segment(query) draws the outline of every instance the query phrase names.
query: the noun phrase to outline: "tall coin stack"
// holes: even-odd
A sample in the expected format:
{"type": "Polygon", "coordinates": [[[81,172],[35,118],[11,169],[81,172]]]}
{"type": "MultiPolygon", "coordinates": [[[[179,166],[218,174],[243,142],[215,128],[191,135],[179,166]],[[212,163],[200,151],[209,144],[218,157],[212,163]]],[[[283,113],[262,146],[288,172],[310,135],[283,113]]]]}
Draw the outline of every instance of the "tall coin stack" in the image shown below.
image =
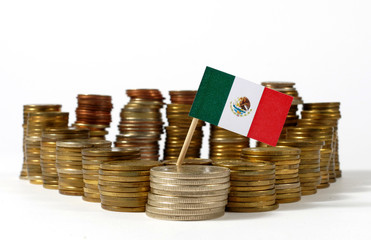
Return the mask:
{"type": "MultiPolygon", "coordinates": [[[[291,126],[296,126],[298,121],[299,117],[297,113],[298,109],[298,105],[303,104],[303,101],[295,87],[295,83],[293,82],[262,82],[262,85],[266,87],[274,90],[291,96],[294,98],[292,104],[290,108],[284,124],[284,128],[281,134],[280,138],[285,138],[285,134],[286,132],[284,129],[291,126]]],[[[266,146],[264,144],[258,143],[262,146],[266,146]]]]}
{"type": "MultiPolygon", "coordinates": [[[[169,126],[165,127],[166,131],[166,136],[164,154],[164,160],[177,160],[179,155],[188,131],[192,118],[188,116],[190,110],[197,91],[169,91],[171,103],[167,105],[166,113],[169,126]]],[[[202,144],[202,138],[203,136],[202,127],[206,124],[202,121],[198,121],[198,123],[195,130],[187,152],[185,158],[199,158],[202,144]]]]}
{"type": "Polygon", "coordinates": [[[99,174],[100,164],[104,162],[113,161],[124,161],[136,159],[140,159],[140,153],[138,148],[127,149],[115,148],[90,148],[82,150],[83,160],[83,173],[84,181],[83,179],[85,185],[84,190],[83,200],[91,202],[101,202],[99,189],[98,185],[99,179],[99,174]]]}
{"type": "Polygon", "coordinates": [[[50,128],[64,128],[68,126],[68,118],[69,114],[66,112],[37,112],[33,113],[29,113],[28,118],[27,128],[26,147],[26,156],[27,172],[28,178],[32,184],[43,184],[41,166],[40,162],[41,148],[41,142],[42,134],[43,130],[50,128]]]}
{"type": "Polygon", "coordinates": [[[58,185],[59,193],[66,195],[78,196],[82,196],[84,192],[84,185],[82,169],[82,150],[86,148],[95,148],[107,147],[111,145],[111,142],[105,140],[95,139],[71,139],[67,140],[57,141],[56,146],[56,164],[58,175],[58,185]]]}
{"type": "Polygon", "coordinates": [[[305,103],[303,107],[302,118],[299,122],[299,126],[307,125],[330,126],[334,127],[334,133],[333,152],[329,167],[330,169],[330,182],[335,182],[336,178],[341,176],[341,172],[340,168],[338,148],[339,148],[338,131],[338,122],[341,117],[340,108],[340,102],[325,102],[323,103],[305,103]]]}
{"type": "Polygon", "coordinates": [[[225,211],[225,207],[227,203],[228,195],[230,185],[229,181],[230,171],[228,168],[214,166],[192,165],[182,165],[180,166],[170,165],[168,166],[155,167],[150,170],[150,181],[151,191],[148,195],[148,202],[146,206],[146,214],[150,217],[165,220],[191,220],[191,221],[212,219],[223,216],[225,211]]]}
{"type": "Polygon", "coordinates": [[[149,172],[151,168],[162,164],[158,161],[128,160],[130,161],[123,161],[103,162],[100,167],[99,174],[99,186],[101,202],[101,207],[107,210],[123,212],[144,212],[147,200],[149,189],[149,172]]]}
{"type": "Polygon", "coordinates": [[[302,140],[310,140],[323,141],[324,143],[320,151],[320,169],[321,181],[317,188],[325,188],[329,187],[329,164],[331,159],[333,143],[333,127],[329,126],[302,126],[300,127],[293,127],[287,128],[287,139],[302,140]]]}
{"type": "Polygon", "coordinates": [[[125,91],[130,98],[130,101],[121,110],[120,116],[121,120],[118,127],[120,133],[117,137],[115,144],[116,147],[139,147],[141,151],[141,160],[159,160],[159,141],[163,132],[163,125],[162,116],[160,111],[163,106],[163,97],[160,91],[156,89],[132,89],[125,91]]]}
{"type": "Polygon", "coordinates": [[[317,186],[321,183],[320,168],[320,151],[324,143],[323,141],[305,140],[299,140],[287,139],[278,141],[277,146],[292,147],[301,149],[299,170],[299,174],[301,190],[301,195],[309,195],[317,193],[317,186]]]}
{"type": "Polygon", "coordinates": [[[40,157],[42,173],[43,183],[43,187],[49,189],[58,189],[58,173],[56,167],[56,142],[61,140],[74,139],[85,139],[89,138],[89,130],[85,129],[67,128],[62,128],[60,129],[48,129],[43,131],[41,143],[41,155],[40,157]]]}
{"type": "Polygon", "coordinates": [[[214,125],[210,124],[209,157],[214,160],[240,159],[242,148],[249,148],[249,138],[243,136],[214,125]]]}
{"type": "Polygon", "coordinates": [[[276,199],[276,203],[288,203],[300,201],[301,197],[301,190],[299,176],[299,172],[300,156],[301,150],[297,148],[283,147],[258,147],[256,148],[249,148],[243,149],[241,157],[243,160],[252,161],[269,161],[275,163],[275,177],[276,199]]]}
{"type": "Polygon", "coordinates": [[[228,203],[226,210],[232,212],[260,212],[273,210],[277,209],[279,205],[276,202],[275,175],[275,167],[274,163],[264,161],[220,160],[213,163],[213,165],[225,167],[229,168],[231,170],[230,179],[231,179],[230,184],[231,184],[228,203]]]}
{"type": "Polygon", "coordinates": [[[24,105],[23,108],[23,125],[22,123],[23,131],[23,160],[22,169],[20,174],[20,178],[23,179],[28,179],[27,176],[26,154],[25,143],[26,142],[27,130],[28,114],[32,112],[60,112],[62,106],[58,104],[46,104],[48,105],[42,104],[32,104],[30,105],[24,105]]]}
{"type": "Polygon", "coordinates": [[[78,105],[76,109],[76,120],[74,126],[78,128],[86,128],[90,130],[90,139],[105,139],[105,135],[109,132],[105,129],[110,127],[111,119],[111,111],[113,107],[112,102],[111,96],[99,95],[89,95],[79,94],[77,97],[78,101],[78,105]]]}

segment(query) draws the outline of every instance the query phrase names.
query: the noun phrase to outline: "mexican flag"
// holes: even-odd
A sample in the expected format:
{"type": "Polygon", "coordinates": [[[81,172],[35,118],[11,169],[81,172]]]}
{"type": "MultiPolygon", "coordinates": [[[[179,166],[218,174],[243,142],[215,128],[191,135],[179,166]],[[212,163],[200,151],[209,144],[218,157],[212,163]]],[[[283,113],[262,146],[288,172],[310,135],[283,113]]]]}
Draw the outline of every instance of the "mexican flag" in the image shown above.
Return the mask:
{"type": "Polygon", "coordinates": [[[270,145],[275,146],[281,133],[284,123],[292,102],[293,97],[287,95],[273,90],[260,85],[206,66],[204,74],[190,112],[189,116],[194,117],[242,135],[252,138],[270,145]]]}

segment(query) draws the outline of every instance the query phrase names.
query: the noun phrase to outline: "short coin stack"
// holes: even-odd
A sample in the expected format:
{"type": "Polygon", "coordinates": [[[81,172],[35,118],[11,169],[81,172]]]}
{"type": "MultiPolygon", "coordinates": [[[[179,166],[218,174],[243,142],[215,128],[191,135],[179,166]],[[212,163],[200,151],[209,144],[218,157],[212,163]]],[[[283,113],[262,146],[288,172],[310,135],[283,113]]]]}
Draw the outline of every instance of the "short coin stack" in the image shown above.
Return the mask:
{"type": "MultiPolygon", "coordinates": [[[[188,116],[190,110],[195,96],[198,91],[170,91],[170,97],[172,103],[167,105],[166,113],[169,126],[165,127],[166,131],[166,136],[164,154],[164,160],[177,160],[187,134],[192,118],[188,116]]],[[[202,128],[205,124],[203,121],[199,121],[195,130],[185,158],[200,158],[200,151],[202,144],[202,139],[203,135],[202,128]]]]}
{"type": "Polygon", "coordinates": [[[296,148],[282,147],[258,147],[256,148],[249,148],[243,149],[241,157],[243,160],[252,161],[269,161],[275,164],[275,171],[276,203],[288,203],[300,201],[301,197],[301,190],[299,177],[300,149],[296,148]]]}
{"type": "Polygon", "coordinates": [[[279,140],[276,146],[292,147],[301,149],[299,170],[299,174],[301,189],[301,195],[309,195],[317,193],[317,187],[320,183],[321,179],[320,172],[320,150],[324,143],[323,141],[307,140],[299,140],[288,139],[284,140],[279,140]]]}
{"type": "Polygon", "coordinates": [[[49,189],[58,189],[58,173],[56,167],[56,142],[58,141],[70,139],[85,139],[89,138],[89,130],[85,129],[67,128],[62,128],[60,129],[48,129],[43,131],[41,143],[41,154],[40,158],[42,171],[43,183],[43,187],[49,189]]]}
{"type": "Polygon", "coordinates": [[[84,192],[84,186],[82,168],[82,149],[88,148],[92,148],[97,147],[97,148],[110,146],[111,142],[105,140],[93,139],[85,140],[87,139],[73,139],[67,140],[57,141],[56,146],[57,146],[56,151],[56,164],[58,175],[58,185],[59,193],[66,195],[82,196],[84,192]]]}
{"type": "Polygon", "coordinates": [[[150,172],[151,191],[148,195],[148,203],[146,206],[146,212],[147,216],[164,220],[193,220],[191,221],[212,219],[223,216],[225,211],[225,207],[227,203],[228,195],[230,185],[229,181],[230,171],[228,168],[214,166],[192,165],[180,165],[182,166],[168,165],[170,166],[153,167],[150,172]]]}
{"type": "Polygon", "coordinates": [[[210,128],[209,151],[209,157],[214,160],[236,159],[240,158],[242,149],[249,147],[249,138],[243,136],[229,131],[217,126],[210,124],[210,128]]]}
{"type": "Polygon", "coordinates": [[[225,167],[229,168],[231,170],[230,181],[231,186],[230,188],[229,199],[226,210],[232,212],[260,212],[274,210],[278,208],[278,204],[276,202],[275,177],[275,167],[274,163],[264,161],[220,160],[213,163],[213,165],[225,167]]]}
{"type": "Polygon", "coordinates": [[[341,177],[341,173],[339,160],[338,147],[339,143],[338,138],[338,122],[341,117],[340,108],[340,102],[325,102],[323,103],[306,103],[303,105],[302,118],[299,122],[298,126],[304,126],[308,125],[313,126],[315,125],[320,126],[330,126],[334,127],[333,147],[332,158],[330,162],[329,168],[330,176],[330,182],[335,182],[337,177],[341,177]]]}
{"type": "Polygon", "coordinates": [[[140,159],[140,153],[138,148],[127,149],[115,148],[90,148],[82,150],[82,154],[83,160],[82,160],[84,188],[83,200],[91,202],[101,202],[99,190],[98,185],[100,164],[104,162],[113,161],[124,161],[136,159],[140,159]]]}
{"type": "Polygon", "coordinates": [[[302,126],[300,127],[293,127],[287,128],[287,139],[302,140],[310,140],[323,141],[324,143],[320,151],[320,169],[321,181],[317,188],[326,188],[330,186],[329,181],[329,165],[331,158],[332,154],[333,142],[333,127],[329,126],[302,126]]]}
{"type": "Polygon", "coordinates": [[[40,163],[41,145],[41,139],[43,130],[50,128],[64,128],[68,126],[68,112],[37,112],[35,113],[29,113],[28,120],[27,128],[26,147],[26,158],[28,178],[30,181],[30,183],[37,184],[43,184],[42,177],[42,172],[40,163]]]}
{"type": "Polygon", "coordinates": [[[112,102],[111,96],[99,95],[89,95],[79,94],[77,97],[78,101],[78,105],[76,109],[76,121],[74,125],[78,128],[86,128],[90,130],[90,138],[95,139],[105,139],[105,134],[106,136],[108,133],[105,128],[109,128],[111,121],[111,111],[113,107],[112,102]]]}
{"type": "Polygon", "coordinates": [[[141,150],[141,156],[142,160],[159,160],[159,141],[163,132],[162,126],[163,126],[162,116],[160,111],[163,106],[163,97],[160,91],[156,89],[132,89],[125,91],[130,98],[130,102],[123,107],[120,114],[121,120],[119,126],[118,125],[120,133],[117,137],[115,144],[116,147],[139,147],[141,150]]]}
{"type": "Polygon", "coordinates": [[[62,106],[58,104],[48,104],[46,105],[33,104],[29,105],[24,105],[23,108],[23,125],[22,123],[23,131],[23,162],[22,169],[20,174],[20,178],[23,179],[28,179],[27,176],[26,154],[25,144],[27,134],[27,130],[28,114],[32,112],[60,112],[62,106]]]}
{"type": "Polygon", "coordinates": [[[149,170],[153,167],[159,166],[162,164],[157,161],[130,160],[126,161],[121,161],[105,162],[101,164],[99,172],[99,186],[101,202],[101,207],[107,210],[123,212],[144,212],[147,200],[149,189],[149,170]]]}
{"type": "MultiPolygon", "coordinates": [[[[182,163],[184,165],[212,165],[212,161],[211,159],[193,158],[186,158],[188,159],[184,159],[182,163]]],[[[164,163],[166,165],[176,165],[177,162],[173,160],[166,160],[161,163],[164,163]]]]}
{"type": "MultiPolygon", "coordinates": [[[[299,117],[297,113],[298,109],[298,105],[303,104],[303,101],[295,87],[295,83],[293,82],[262,82],[262,85],[266,87],[280,92],[291,96],[294,98],[292,104],[285,121],[284,128],[292,126],[296,126],[298,121],[299,117]]],[[[281,138],[285,138],[285,133],[287,132],[283,130],[281,136],[281,138]]],[[[265,144],[261,144],[262,146],[265,144]]]]}

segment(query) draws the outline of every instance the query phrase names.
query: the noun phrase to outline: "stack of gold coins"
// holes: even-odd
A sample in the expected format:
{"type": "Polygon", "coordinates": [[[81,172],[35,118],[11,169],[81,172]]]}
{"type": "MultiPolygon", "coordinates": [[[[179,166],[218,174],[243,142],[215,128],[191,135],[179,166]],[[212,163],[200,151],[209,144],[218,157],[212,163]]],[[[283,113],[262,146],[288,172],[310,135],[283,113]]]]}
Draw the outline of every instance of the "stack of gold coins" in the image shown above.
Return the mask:
{"type": "MultiPolygon", "coordinates": [[[[169,91],[170,97],[172,103],[167,105],[166,113],[169,126],[165,127],[166,131],[166,136],[164,154],[164,160],[177,160],[184,142],[186,136],[191,122],[192,118],[188,116],[190,110],[197,91],[169,91]]],[[[202,144],[202,138],[203,136],[202,127],[206,124],[202,121],[198,121],[198,123],[195,130],[185,158],[200,158],[200,151],[202,144]]]]}
{"type": "Polygon", "coordinates": [[[26,154],[25,143],[27,134],[27,130],[28,114],[32,112],[60,112],[62,106],[58,104],[54,104],[40,105],[32,104],[30,105],[24,105],[23,108],[23,125],[22,123],[23,131],[23,162],[22,169],[20,175],[20,179],[28,179],[27,176],[26,154]]]}
{"type": "Polygon", "coordinates": [[[301,197],[301,189],[300,185],[299,174],[300,154],[301,150],[299,148],[281,147],[258,147],[256,148],[249,148],[243,149],[241,157],[243,160],[252,161],[269,161],[275,163],[275,176],[276,198],[276,203],[288,203],[300,201],[301,197]]]}
{"type": "Polygon", "coordinates": [[[60,129],[48,129],[43,131],[41,142],[41,155],[40,157],[42,173],[43,183],[43,187],[49,189],[58,189],[58,175],[56,167],[56,142],[61,140],[74,139],[85,139],[89,138],[89,130],[85,129],[67,128],[62,128],[60,129]]]}
{"type": "Polygon", "coordinates": [[[260,212],[274,210],[278,208],[278,203],[276,203],[275,174],[275,167],[274,163],[265,161],[253,161],[245,160],[247,161],[237,160],[220,160],[213,163],[213,165],[225,167],[229,168],[231,170],[230,181],[231,186],[230,189],[229,198],[226,210],[233,212],[260,212]]]}
{"type": "Polygon", "coordinates": [[[117,137],[115,144],[116,147],[139,147],[141,151],[142,160],[159,160],[159,141],[163,132],[162,125],[163,127],[162,116],[160,111],[163,106],[163,97],[160,91],[156,89],[132,89],[125,91],[130,98],[129,103],[122,108],[120,114],[121,120],[119,126],[118,125],[120,133],[117,137]]]}
{"type": "Polygon", "coordinates": [[[249,147],[249,138],[243,136],[214,125],[210,124],[209,157],[214,160],[219,160],[236,159],[240,158],[242,149],[249,147]]]}
{"type": "Polygon", "coordinates": [[[89,95],[79,94],[77,97],[78,101],[78,105],[76,109],[76,120],[74,126],[78,128],[86,128],[90,130],[90,139],[105,139],[105,135],[109,134],[105,129],[110,127],[111,119],[111,111],[113,107],[112,102],[111,96],[99,95],[89,95]]]}
{"type": "Polygon", "coordinates": [[[104,162],[115,161],[124,161],[136,159],[140,159],[140,153],[138,148],[93,148],[89,149],[85,149],[82,151],[83,159],[83,173],[84,181],[83,179],[85,185],[84,190],[83,200],[91,202],[101,202],[99,190],[98,185],[100,164],[104,162]]]}
{"type": "Polygon", "coordinates": [[[162,165],[159,161],[127,160],[129,161],[118,161],[104,162],[100,165],[99,176],[99,189],[101,201],[101,207],[106,210],[124,212],[144,212],[147,200],[149,189],[149,180],[150,168],[162,165]]]}
{"type": "Polygon", "coordinates": [[[293,127],[287,128],[287,138],[297,140],[310,140],[323,141],[324,143],[320,151],[320,169],[321,181],[317,188],[325,188],[329,187],[329,165],[332,153],[333,139],[333,127],[329,126],[302,126],[300,127],[293,127]]]}
{"type": "MultiPolygon", "coordinates": [[[[298,121],[299,117],[297,113],[298,109],[298,105],[303,104],[303,101],[295,87],[295,83],[293,82],[262,82],[262,85],[266,87],[280,92],[291,96],[294,98],[292,104],[285,121],[284,128],[292,126],[296,126],[298,121]]],[[[280,138],[284,139],[286,131],[284,129],[281,134],[280,138]]],[[[262,146],[267,146],[266,144],[260,143],[257,145],[262,146]]]]}
{"type": "Polygon", "coordinates": [[[107,147],[111,145],[109,141],[97,139],[73,139],[67,140],[57,141],[56,146],[56,164],[58,175],[58,185],[59,193],[66,195],[82,196],[84,192],[84,185],[82,169],[82,150],[86,148],[95,148],[107,147]]]}
{"type": "Polygon", "coordinates": [[[299,170],[299,174],[301,189],[301,195],[309,195],[317,193],[317,187],[320,183],[321,179],[320,172],[320,151],[324,143],[323,141],[307,140],[299,140],[288,139],[284,140],[279,140],[276,146],[290,147],[299,148],[301,149],[299,170]]]}
{"type": "Polygon", "coordinates": [[[32,184],[43,184],[42,177],[42,172],[40,163],[41,145],[41,139],[43,130],[50,128],[66,128],[68,125],[68,113],[64,112],[37,112],[33,113],[29,113],[28,118],[27,128],[26,147],[26,158],[28,178],[32,184]]]}
{"type": "MultiPolygon", "coordinates": [[[[184,165],[212,165],[212,161],[211,159],[195,158],[186,158],[188,159],[184,159],[182,163],[184,165]]],[[[175,165],[177,162],[173,160],[166,160],[161,163],[164,163],[166,165],[175,165]]]]}
{"type": "Polygon", "coordinates": [[[159,219],[168,220],[192,220],[190,221],[213,219],[224,215],[230,185],[229,181],[230,171],[228,168],[214,166],[194,165],[183,165],[179,166],[172,165],[155,167],[150,170],[150,181],[151,191],[148,195],[148,202],[146,206],[146,212],[147,216],[159,219]]]}
{"type": "Polygon", "coordinates": [[[340,102],[326,102],[322,103],[304,103],[302,114],[302,118],[297,125],[304,126],[308,125],[311,126],[315,125],[320,126],[330,126],[334,127],[333,147],[332,158],[330,162],[329,168],[330,174],[330,182],[335,182],[336,178],[341,176],[341,172],[340,167],[338,150],[339,146],[338,135],[338,122],[341,117],[340,108],[340,102]]]}

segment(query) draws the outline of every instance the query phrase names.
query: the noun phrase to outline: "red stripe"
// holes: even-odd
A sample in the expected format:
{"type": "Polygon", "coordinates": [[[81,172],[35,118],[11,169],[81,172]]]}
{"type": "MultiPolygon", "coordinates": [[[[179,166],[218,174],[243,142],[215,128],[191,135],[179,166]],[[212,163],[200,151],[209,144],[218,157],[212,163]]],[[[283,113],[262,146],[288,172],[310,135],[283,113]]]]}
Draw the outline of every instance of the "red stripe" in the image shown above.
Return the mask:
{"type": "Polygon", "coordinates": [[[248,134],[247,137],[249,137],[268,144],[272,146],[276,146],[278,140],[291,105],[293,97],[273,90],[265,87],[255,115],[248,134]]]}

